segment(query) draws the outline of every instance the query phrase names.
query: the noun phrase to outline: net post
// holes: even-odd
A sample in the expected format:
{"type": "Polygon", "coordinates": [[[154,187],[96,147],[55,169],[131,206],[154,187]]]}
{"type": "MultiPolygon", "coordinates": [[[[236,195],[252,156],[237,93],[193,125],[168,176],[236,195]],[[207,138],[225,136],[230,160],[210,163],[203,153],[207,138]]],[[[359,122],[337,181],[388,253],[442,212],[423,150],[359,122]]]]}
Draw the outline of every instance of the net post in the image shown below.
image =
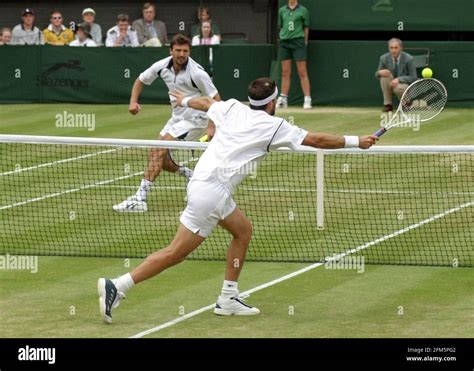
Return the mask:
{"type": "Polygon", "coordinates": [[[316,156],[316,185],[317,189],[316,196],[316,224],[318,230],[324,230],[324,151],[318,148],[316,156]]]}

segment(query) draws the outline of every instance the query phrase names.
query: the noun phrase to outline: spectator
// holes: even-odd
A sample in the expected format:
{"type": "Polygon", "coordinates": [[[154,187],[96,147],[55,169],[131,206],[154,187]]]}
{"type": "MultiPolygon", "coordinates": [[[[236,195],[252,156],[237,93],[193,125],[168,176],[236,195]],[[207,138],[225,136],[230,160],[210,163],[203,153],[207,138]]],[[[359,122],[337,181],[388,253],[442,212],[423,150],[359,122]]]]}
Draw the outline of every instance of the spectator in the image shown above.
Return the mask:
{"type": "Polygon", "coordinates": [[[378,68],[375,75],[380,81],[384,102],[383,112],[389,112],[393,111],[392,96],[394,92],[400,99],[403,93],[410,84],[417,80],[416,68],[414,62],[414,58],[409,54],[402,51],[402,40],[395,38],[393,38],[388,41],[388,46],[389,52],[384,54],[380,58],[378,68]]]}
{"type": "Polygon", "coordinates": [[[11,45],[35,45],[44,44],[44,40],[42,32],[36,27],[34,25],[35,16],[33,11],[30,7],[23,10],[22,17],[22,23],[15,26],[12,31],[12,36],[11,45]]]}
{"type": "Polygon", "coordinates": [[[128,46],[135,47],[139,46],[137,34],[130,25],[128,15],[124,14],[119,14],[117,17],[117,25],[111,28],[107,31],[106,46],[109,47],[124,47],[128,46]]]}
{"type": "Polygon", "coordinates": [[[0,30],[0,45],[6,45],[10,44],[12,36],[11,29],[7,27],[5,27],[0,30]]]}
{"type": "Polygon", "coordinates": [[[72,41],[69,45],[74,47],[77,46],[93,47],[97,47],[97,45],[94,40],[91,39],[91,28],[88,23],[84,22],[77,26],[76,35],[77,36],[76,40],[72,41]]]}
{"type": "Polygon", "coordinates": [[[102,31],[101,26],[96,23],[94,23],[96,14],[94,9],[90,8],[85,8],[82,13],[82,17],[83,21],[84,22],[90,26],[90,38],[95,42],[96,46],[101,46],[103,45],[102,40],[102,31]]]}
{"type": "Polygon", "coordinates": [[[143,18],[134,21],[132,25],[133,29],[136,30],[138,38],[140,45],[151,46],[162,46],[168,42],[166,26],[164,23],[158,20],[155,20],[156,12],[156,8],[154,4],[148,2],[143,5],[143,18]]]}
{"type": "Polygon", "coordinates": [[[67,45],[74,40],[74,35],[72,31],[68,28],[63,25],[63,19],[62,15],[59,11],[55,10],[51,12],[50,22],[51,22],[47,28],[43,30],[43,34],[45,42],[49,44],[58,46],[67,45]]]}
{"type": "Polygon", "coordinates": [[[288,0],[287,4],[279,9],[278,19],[279,35],[279,47],[278,53],[282,68],[282,77],[281,94],[277,101],[277,108],[284,108],[288,106],[287,100],[290,88],[291,80],[291,69],[292,59],[295,60],[298,74],[304,95],[304,109],[312,109],[312,102],[310,92],[310,84],[307,72],[307,66],[306,62],[307,56],[307,48],[309,33],[309,12],[305,7],[299,4],[297,0],[288,0]]]}
{"type": "Polygon", "coordinates": [[[216,36],[221,40],[221,33],[216,23],[212,21],[210,17],[210,13],[208,7],[199,7],[197,11],[197,17],[199,21],[198,23],[192,26],[191,31],[191,37],[198,36],[200,35],[202,27],[202,23],[207,21],[211,23],[212,29],[212,34],[216,36]]]}
{"type": "Polygon", "coordinates": [[[200,35],[194,36],[192,40],[192,44],[193,46],[198,45],[213,45],[220,44],[220,41],[218,37],[212,33],[212,29],[211,22],[207,21],[203,21],[201,27],[200,35]]]}

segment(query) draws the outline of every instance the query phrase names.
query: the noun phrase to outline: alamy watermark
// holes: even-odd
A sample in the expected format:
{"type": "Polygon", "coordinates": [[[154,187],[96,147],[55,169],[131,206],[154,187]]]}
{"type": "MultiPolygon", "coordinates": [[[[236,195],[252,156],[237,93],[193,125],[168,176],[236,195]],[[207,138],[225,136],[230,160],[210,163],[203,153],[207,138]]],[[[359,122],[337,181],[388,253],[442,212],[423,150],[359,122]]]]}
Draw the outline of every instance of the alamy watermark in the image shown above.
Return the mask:
{"type": "Polygon", "coordinates": [[[353,270],[357,270],[357,273],[364,273],[365,269],[365,256],[358,256],[336,254],[330,257],[326,257],[325,261],[325,269],[340,269],[353,270]]]}
{"type": "Polygon", "coordinates": [[[87,128],[88,131],[94,131],[96,126],[96,119],[94,113],[69,113],[67,110],[62,112],[55,115],[55,126],[58,128],[87,128]]]}
{"type": "Polygon", "coordinates": [[[406,113],[402,115],[395,114],[391,112],[387,114],[382,114],[381,117],[380,126],[383,127],[407,128],[412,128],[414,132],[420,130],[421,119],[420,114],[414,113],[406,113]]]}
{"type": "Polygon", "coordinates": [[[32,273],[38,273],[38,256],[18,255],[13,255],[7,254],[5,255],[0,255],[0,270],[28,270],[32,273]]]}

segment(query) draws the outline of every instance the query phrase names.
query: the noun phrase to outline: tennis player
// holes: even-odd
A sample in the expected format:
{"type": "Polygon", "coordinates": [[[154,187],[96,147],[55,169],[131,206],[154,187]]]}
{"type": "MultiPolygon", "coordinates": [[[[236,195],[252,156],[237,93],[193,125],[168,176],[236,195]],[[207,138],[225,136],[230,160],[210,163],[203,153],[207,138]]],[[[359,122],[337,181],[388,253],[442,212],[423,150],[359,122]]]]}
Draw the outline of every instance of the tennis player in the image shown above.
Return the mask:
{"type": "MultiPolygon", "coordinates": [[[[209,96],[219,101],[220,97],[217,90],[209,76],[201,66],[190,57],[191,41],[185,35],[178,34],[173,37],[170,46],[170,56],[155,63],[148,69],[139,75],[132,88],[129,111],[133,115],[138,114],[141,108],[138,102],[139,97],[145,85],[150,85],[159,77],[164,81],[170,91],[179,90],[192,97],[209,96]]],[[[117,205],[112,206],[114,211],[121,212],[144,212],[148,211],[147,197],[153,182],[159,175],[162,169],[171,172],[175,172],[189,180],[192,175],[192,170],[184,166],[180,166],[174,163],[167,149],[152,149],[149,154],[149,161],[147,169],[136,193],[117,205]]],[[[174,98],[170,95],[170,100],[173,109],[171,117],[160,133],[159,140],[172,140],[181,139],[189,141],[196,141],[205,135],[209,124],[210,128],[214,124],[209,121],[205,113],[188,107],[178,107],[174,102],[174,98]]]]}
{"type": "Polygon", "coordinates": [[[100,311],[105,323],[112,323],[112,309],[117,307],[125,292],[138,283],[155,276],[164,270],[181,262],[206,239],[218,224],[233,236],[228,252],[224,283],[213,312],[218,315],[258,315],[260,310],[245,303],[239,298],[238,281],[252,234],[252,225],[233,200],[232,194],[242,180],[248,175],[246,169],[261,162],[269,151],[281,147],[295,148],[301,145],[331,149],[347,147],[358,147],[364,149],[371,147],[378,138],[372,135],[359,137],[355,136],[341,136],[319,133],[311,133],[289,123],[282,118],[274,117],[278,92],[275,82],[268,78],[261,78],[252,82],[247,90],[250,107],[234,99],[219,102],[209,97],[192,98],[181,92],[171,92],[178,106],[204,111],[214,123],[216,128],[214,137],[196,165],[193,176],[187,187],[188,203],[180,219],[181,223],[173,240],[167,247],[152,254],[130,273],[125,274],[114,280],[99,278],[98,285],[100,311]]]}

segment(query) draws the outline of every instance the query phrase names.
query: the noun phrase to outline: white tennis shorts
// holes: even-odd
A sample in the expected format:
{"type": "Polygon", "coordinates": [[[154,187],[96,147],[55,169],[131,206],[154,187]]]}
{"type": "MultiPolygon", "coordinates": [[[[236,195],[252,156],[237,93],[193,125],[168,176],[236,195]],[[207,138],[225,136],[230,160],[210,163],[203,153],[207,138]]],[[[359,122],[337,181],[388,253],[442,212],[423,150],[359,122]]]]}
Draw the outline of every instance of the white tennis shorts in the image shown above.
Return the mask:
{"type": "Polygon", "coordinates": [[[232,197],[231,193],[226,187],[216,180],[210,179],[205,180],[191,180],[188,185],[187,190],[188,203],[180,218],[180,222],[187,228],[193,232],[198,234],[202,237],[208,237],[219,221],[229,216],[236,208],[236,204],[232,197]]]}
{"type": "Polygon", "coordinates": [[[176,139],[180,139],[188,141],[197,141],[207,133],[208,118],[204,118],[196,117],[192,121],[188,120],[184,120],[176,121],[172,118],[170,119],[160,132],[160,136],[164,136],[165,134],[169,134],[176,139]]]}

